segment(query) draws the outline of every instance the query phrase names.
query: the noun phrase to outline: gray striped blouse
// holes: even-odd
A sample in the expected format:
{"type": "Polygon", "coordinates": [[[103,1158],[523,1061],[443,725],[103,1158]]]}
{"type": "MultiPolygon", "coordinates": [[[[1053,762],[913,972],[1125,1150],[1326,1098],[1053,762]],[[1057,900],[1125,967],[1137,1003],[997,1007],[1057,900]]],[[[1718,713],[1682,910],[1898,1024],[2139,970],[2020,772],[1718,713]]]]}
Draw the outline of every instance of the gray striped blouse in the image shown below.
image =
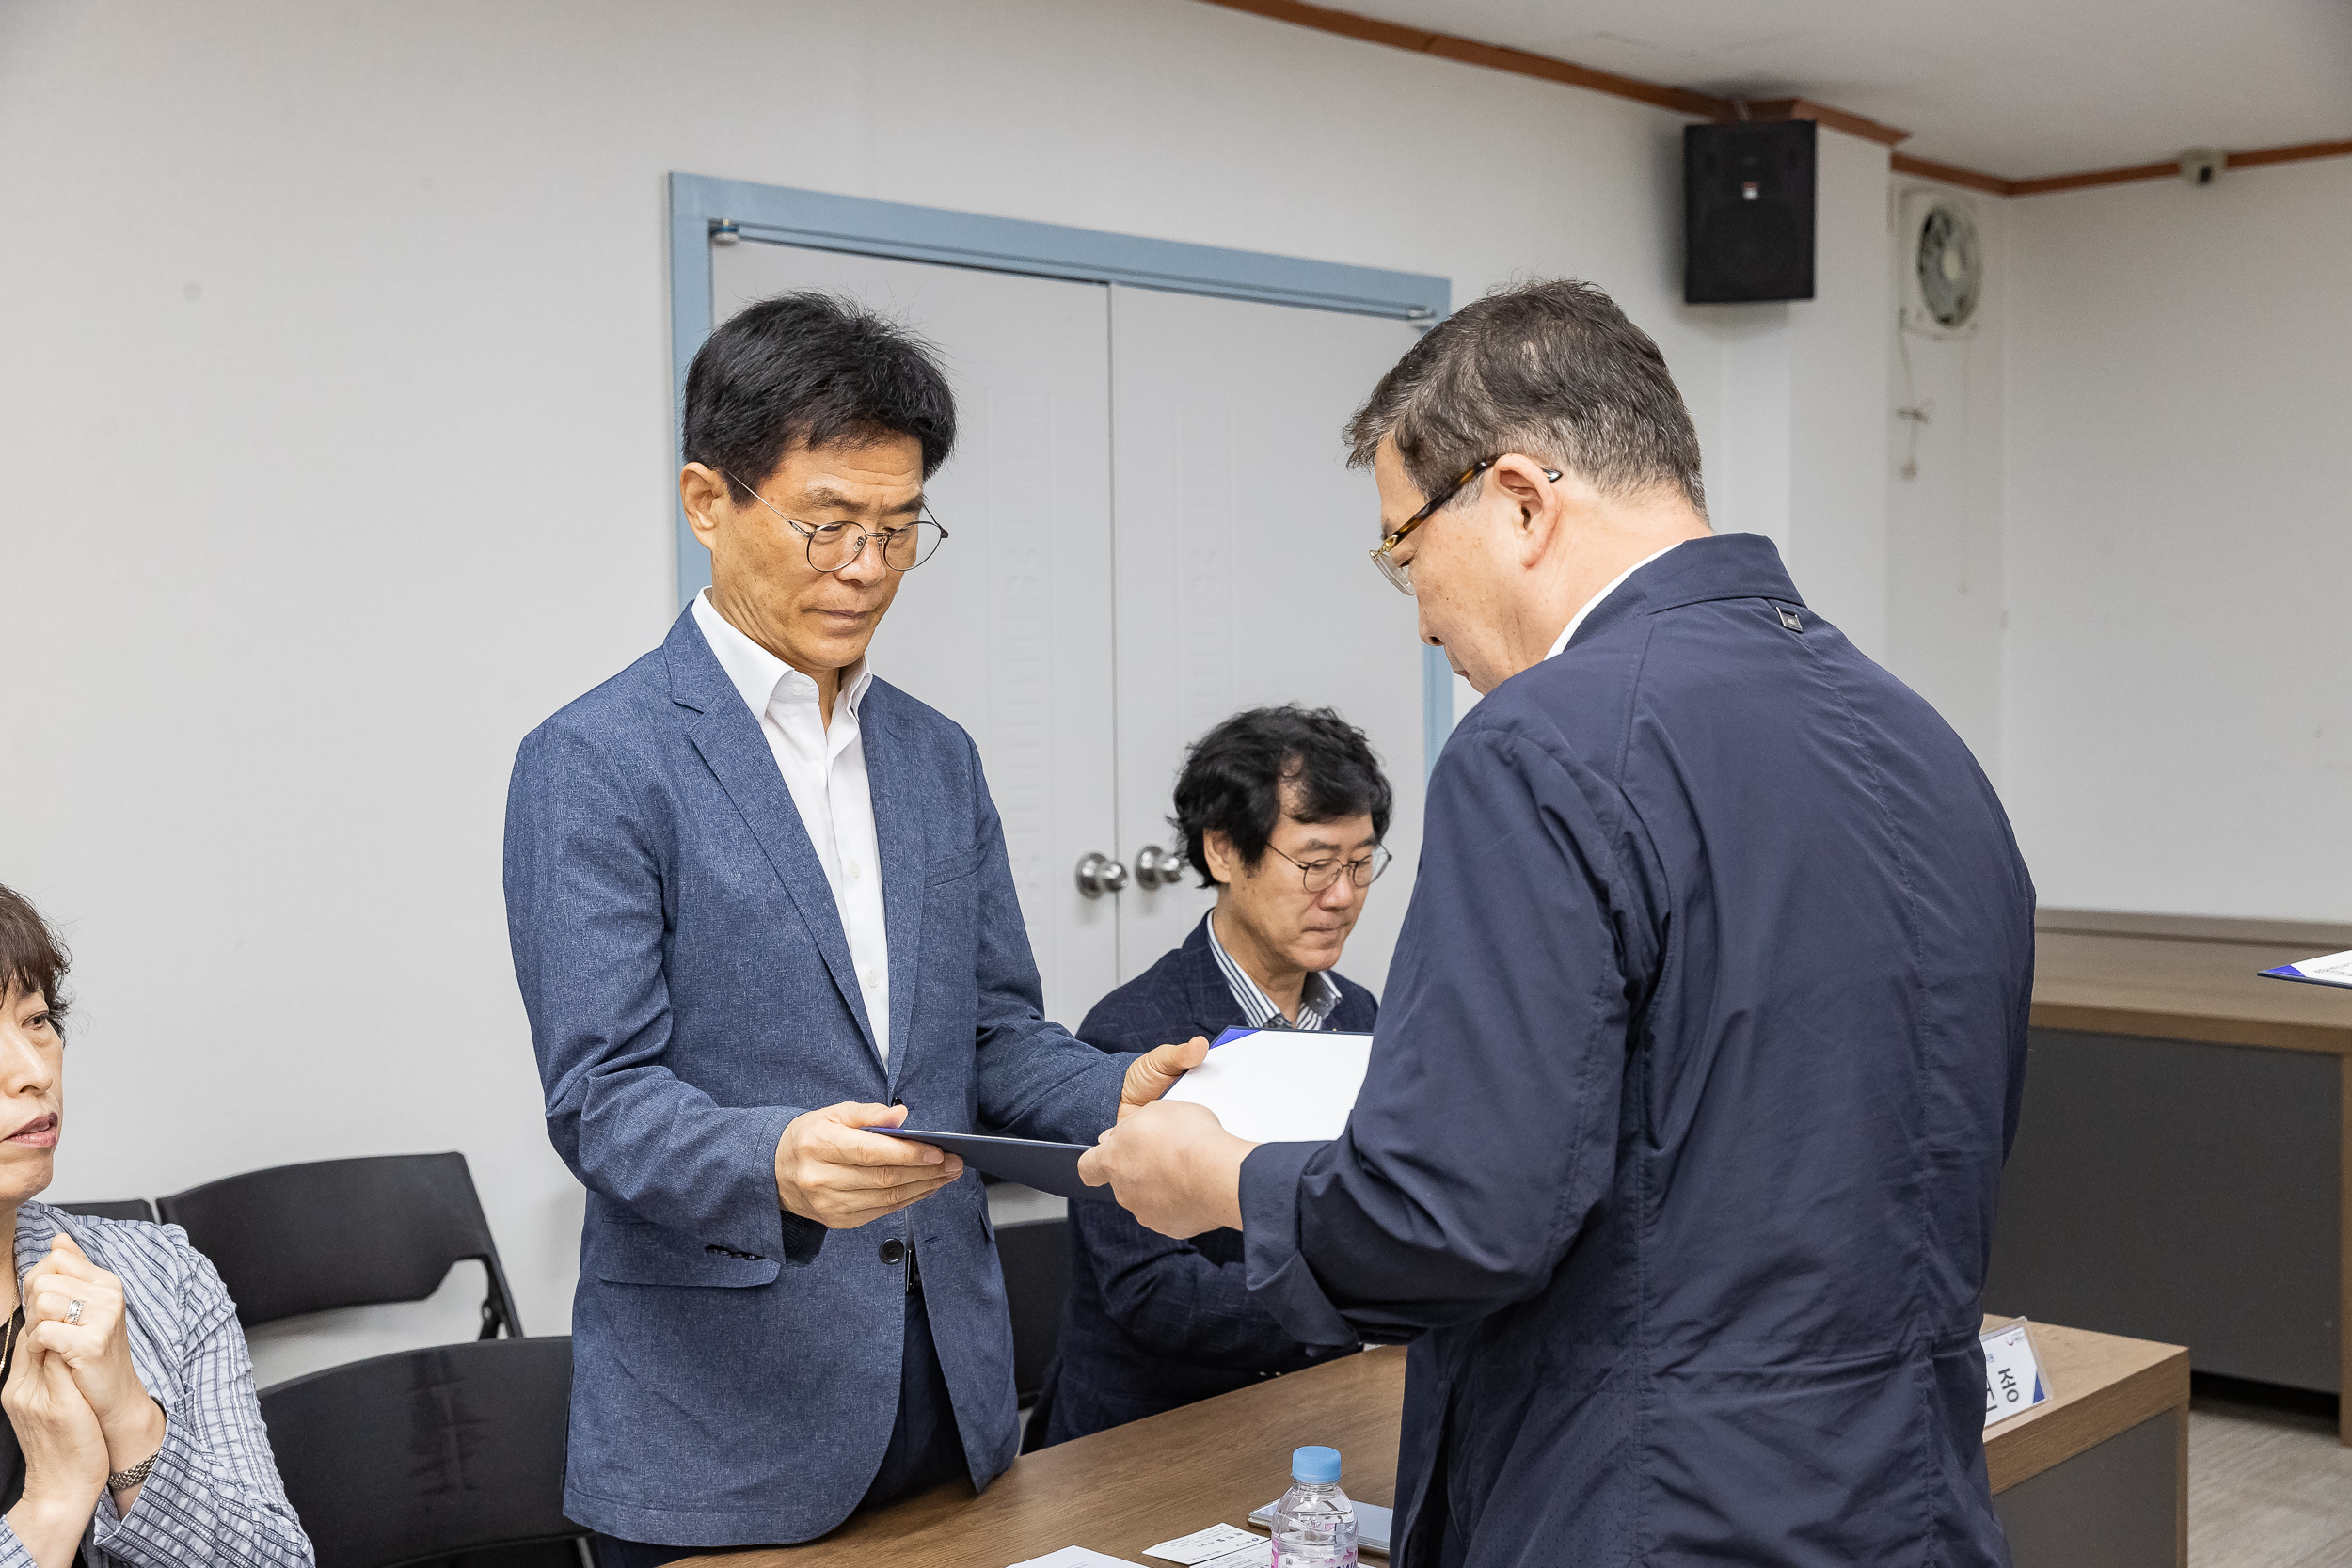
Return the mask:
{"type": "MultiPolygon", "coordinates": [[[[83,1549],[87,1562],[157,1568],[234,1565],[245,1568],[311,1568],[313,1551],[284,1493],[252,1386],[250,1359],[232,1303],[211,1262],[190,1246],[181,1227],[72,1215],[37,1201],[19,1209],[14,1251],[19,1279],[48,1252],[53,1236],[65,1230],[94,1264],[118,1275],[124,1286],[131,1353],[139,1379],[167,1413],[166,1434],[157,1460],[127,1515],[118,1513],[110,1493],[102,1496],[83,1549]]],[[[32,1568],[33,1559],[12,1530],[0,1521],[0,1568],[32,1568]]]]}

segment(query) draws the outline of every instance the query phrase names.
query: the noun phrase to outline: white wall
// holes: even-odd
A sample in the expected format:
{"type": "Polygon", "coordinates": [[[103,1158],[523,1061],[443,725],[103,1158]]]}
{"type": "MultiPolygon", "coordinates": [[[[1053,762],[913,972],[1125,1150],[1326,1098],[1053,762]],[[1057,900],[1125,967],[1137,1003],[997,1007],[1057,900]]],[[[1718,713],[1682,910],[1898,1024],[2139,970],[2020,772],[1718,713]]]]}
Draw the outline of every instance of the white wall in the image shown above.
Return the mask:
{"type": "MultiPolygon", "coordinates": [[[[1721,524],[1790,529],[1801,587],[1871,644],[1885,615],[1868,538],[1869,485],[1883,475],[1883,399],[1834,386],[1856,364],[1883,378],[1843,304],[1790,308],[1778,322],[1678,304],[1679,117],[1631,103],[1168,0],[500,4],[421,0],[156,7],[116,0],[22,0],[0,13],[0,678],[17,753],[0,776],[0,874],[64,923],[79,953],[72,1111],[56,1196],[156,1194],[257,1165],[359,1153],[459,1148],[470,1157],[532,1328],[564,1326],[580,1199],[548,1148],[505,943],[499,879],[501,798],[516,741],[534,721],[656,642],[670,618],[672,473],[662,176],[681,170],[1449,276],[1461,301],[1515,274],[1573,274],[1603,283],[1663,344],[1711,451],[1750,453],[1712,483],[1721,524]],[[1774,335],[1788,385],[1756,452],[1724,358],[1774,335]]],[[[1825,133],[1825,222],[1868,166],[1825,133]]],[[[278,1346],[264,1376],[356,1351],[351,1336],[278,1346]]],[[[1878,290],[1884,276],[1828,241],[1823,277],[1878,290]]],[[[463,1332],[462,1290],[435,1321],[463,1332]]]]}
{"type": "Polygon", "coordinates": [[[2014,200],[2008,214],[2011,264],[2006,400],[2006,643],[2001,780],[2045,904],[2141,911],[2344,921],[2352,910],[2352,159],[2238,169],[2202,191],[2166,180],[2014,200]]]}
{"type": "Polygon", "coordinates": [[[1977,221],[1987,279],[1975,317],[1960,335],[1929,336],[1915,330],[1886,333],[1888,464],[1886,550],[1889,616],[1885,660],[1889,668],[1938,708],[1997,784],[2001,770],[2003,554],[2003,390],[2008,325],[2006,298],[2014,263],[2005,242],[2010,202],[1899,175],[1890,180],[1890,310],[1902,305],[1915,261],[1907,197],[1933,195],[1963,202],[1977,221]],[[1924,409],[1929,420],[1915,430],[1894,411],[1906,406],[1924,409]]]}

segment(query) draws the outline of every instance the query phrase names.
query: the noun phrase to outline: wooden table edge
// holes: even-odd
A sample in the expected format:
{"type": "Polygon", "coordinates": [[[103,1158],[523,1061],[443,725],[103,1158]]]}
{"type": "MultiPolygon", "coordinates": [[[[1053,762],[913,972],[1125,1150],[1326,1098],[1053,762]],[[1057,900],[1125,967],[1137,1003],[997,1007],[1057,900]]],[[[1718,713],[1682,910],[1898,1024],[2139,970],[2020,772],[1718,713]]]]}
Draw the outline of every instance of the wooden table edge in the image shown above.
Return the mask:
{"type": "Polygon", "coordinates": [[[2288,1050],[2340,1055],[2352,1054],[2352,1026],[2178,1011],[2172,1009],[2038,998],[2031,1005],[2030,1022],[2033,1027],[2084,1033],[2141,1037],[2207,1044],[2288,1050]]]}
{"type": "Polygon", "coordinates": [[[1996,1496],[2169,1410],[2186,1411],[2190,1395],[2189,1353],[2185,1347],[2168,1346],[2168,1354],[2127,1375],[2045,1409],[2018,1417],[1990,1433],[1985,1440],[1991,1489],[1996,1496]]]}

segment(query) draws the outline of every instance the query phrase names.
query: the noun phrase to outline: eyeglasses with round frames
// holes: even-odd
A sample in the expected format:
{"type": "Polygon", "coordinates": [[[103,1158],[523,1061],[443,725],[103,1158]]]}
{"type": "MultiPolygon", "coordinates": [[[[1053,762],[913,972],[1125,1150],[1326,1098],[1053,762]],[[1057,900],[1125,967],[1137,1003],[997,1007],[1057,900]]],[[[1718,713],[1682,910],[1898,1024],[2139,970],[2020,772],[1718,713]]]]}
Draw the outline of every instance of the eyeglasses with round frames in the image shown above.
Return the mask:
{"type": "MultiPolygon", "coordinates": [[[[1374,563],[1391,585],[1409,596],[1416,593],[1410,577],[1411,562],[1400,562],[1392,555],[1395,546],[1464,487],[1501,458],[1500,454],[1473,464],[1438,490],[1414,515],[1382,539],[1381,544],[1370,553],[1374,563]]],[[[1547,467],[1541,470],[1549,481],[1556,483],[1563,477],[1562,471],[1547,467]]]]}
{"type": "Polygon", "coordinates": [[[1357,889],[1366,888],[1378,879],[1392,861],[1392,856],[1382,847],[1376,847],[1371,854],[1353,861],[1327,859],[1300,863],[1269,845],[1267,850],[1300,869],[1304,892],[1317,895],[1329,888],[1343,870],[1357,889]]]}
{"type": "Polygon", "coordinates": [[[809,524],[788,517],[753,488],[721,469],[723,476],[743,488],[803,539],[810,566],[820,573],[836,573],[849,568],[862,556],[869,540],[880,540],[880,557],[889,569],[902,573],[925,562],[947,536],[946,531],[930,515],[927,506],[917,522],[879,531],[866,531],[850,523],[809,524]]]}

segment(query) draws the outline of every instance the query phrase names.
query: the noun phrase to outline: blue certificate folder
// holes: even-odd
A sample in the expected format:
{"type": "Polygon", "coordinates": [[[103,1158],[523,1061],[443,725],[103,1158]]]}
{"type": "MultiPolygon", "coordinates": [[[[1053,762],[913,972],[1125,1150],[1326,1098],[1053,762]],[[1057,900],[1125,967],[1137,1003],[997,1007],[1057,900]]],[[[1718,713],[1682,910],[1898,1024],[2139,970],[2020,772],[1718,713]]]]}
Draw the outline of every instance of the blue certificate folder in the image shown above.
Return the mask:
{"type": "Polygon", "coordinates": [[[1075,1201],[1112,1201],[1112,1189],[1107,1185],[1090,1187],[1080,1180],[1076,1168],[1078,1161],[1090,1146],[1020,1139],[978,1134],[929,1132],[909,1128],[872,1127],[865,1130],[885,1136],[928,1144],[961,1157],[967,1164],[988,1174],[1075,1201]]]}

